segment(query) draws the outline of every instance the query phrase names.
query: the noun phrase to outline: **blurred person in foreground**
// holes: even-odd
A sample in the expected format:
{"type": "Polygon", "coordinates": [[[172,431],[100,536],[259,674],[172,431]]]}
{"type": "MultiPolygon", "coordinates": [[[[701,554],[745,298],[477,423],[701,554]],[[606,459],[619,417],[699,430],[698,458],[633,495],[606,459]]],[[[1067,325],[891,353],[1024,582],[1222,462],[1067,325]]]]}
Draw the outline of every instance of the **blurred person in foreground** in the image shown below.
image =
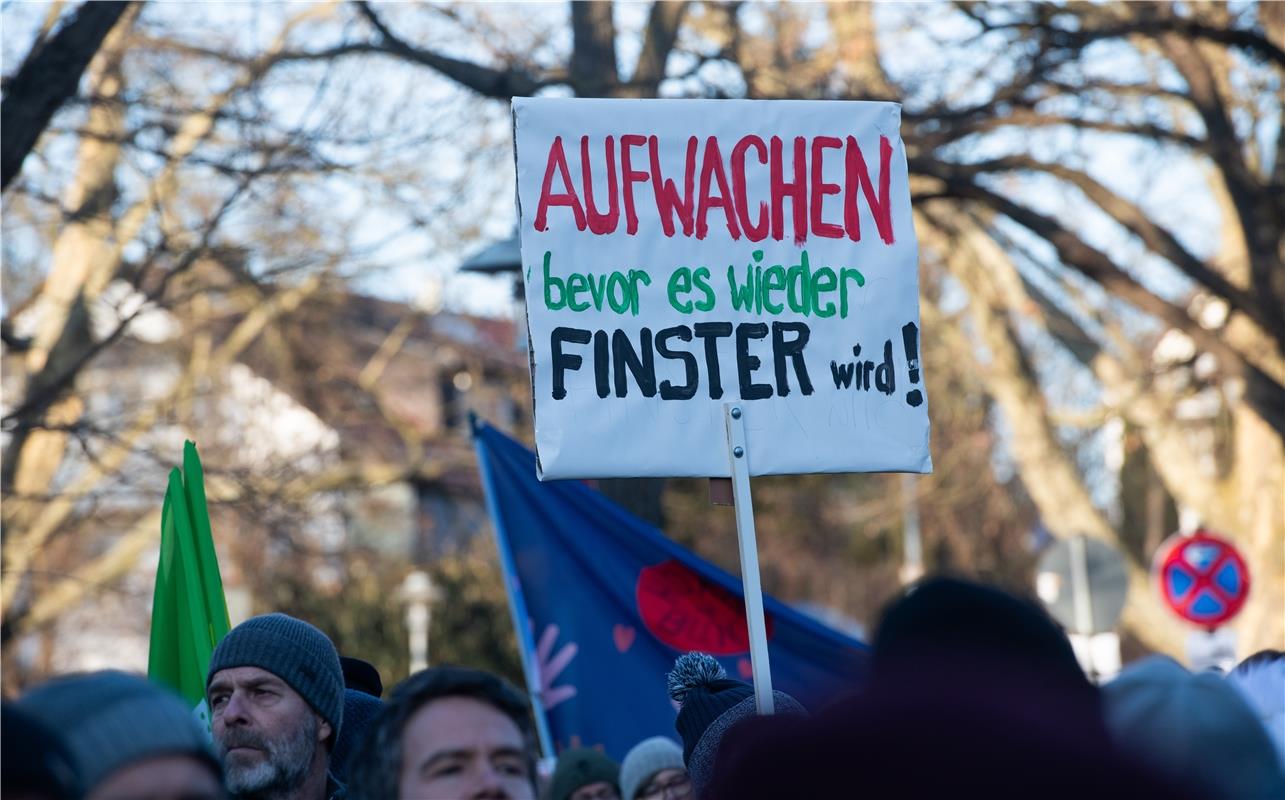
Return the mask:
{"type": "MultiPolygon", "coordinates": [[[[28,714],[48,730],[60,733],[78,784],[86,800],[220,800],[225,797],[218,764],[204,731],[184,702],[171,692],[140,677],[113,670],[55,679],[27,693],[18,703],[19,712],[28,714]]],[[[4,726],[5,771],[25,765],[10,764],[16,742],[11,742],[10,711],[6,708],[4,726]]],[[[72,794],[30,794],[35,797],[68,797],[72,794]]],[[[11,792],[6,779],[5,798],[22,796],[11,792]]]]}
{"type": "Polygon", "coordinates": [[[1281,764],[1285,769],[1285,652],[1268,649],[1249,656],[1227,675],[1227,682],[1237,689],[1264,725],[1275,747],[1281,764]]]}
{"type": "Polygon", "coordinates": [[[485,671],[453,666],[438,666],[414,674],[395,687],[351,761],[348,800],[395,800],[399,798],[450,798],[454,800],[534,800],[536,793],[536,745],[526,697],[502,678],[485,671]]]}
{"type": "Polygon", "coordinates": [[[1263,800],[1285,798],[1285,777],[1275,749],[1260,720],[1238,692],[1220,676],[1211,672],[1193,674],[1168,657],[1154,656],[1130,665],[1104,689],[1107,724],[1120,749],[1156,771],[1212,800],[1263,800]]]}
{"type": "Polygon", "coordinates": [[[6,700],[0,703],[0,796],[8,800],[78,800],[81,796],[78,779],[71,755],[61,738],[35,717],[15,703],[6,700]]]}
{"type": "Polygon", "coordinates": [[[692,795],[693,787],[684,766],[682,748],[669,738],[657,736],[645,740],[634,746],[626,755],[621,764],[620,781],[622,800],[684,800],[692,795]]]}
{"type": "Polygon", "coordinates": [[[936,578],[917,583],[887,609],[876,632],[869,682],[811,719],[770,717],[747,720],[727,733],[709,790],[700,796],[709,800],[849,796],[914,798],[971,797],[1055,800],[1092,797],[1198,797],[1159,778],[1119,754],[1111,744],[1102,715],[1100,695],[1081,670],[1066,636],[1039,606],[991,587],[949,578],[936,578]]]}
{"type": "Polygon", "coordinates": [[[328,772],[329,756],[338,738],[344,710],[344,682],[338,654],[330,639],[313,625],[278,612],[250,618],[230,631],[219,643],[211,658],[207,682],[207,700],[212,716],[212,733],[217,750],[223,758],[227,789],[238,800],[336,800],[344,795],[342,787],[328,772]]]}
{"type": "Polygon", "coordinates": [[[570,748],[559,754],[545,800],[620,800],[619,778],[620,766],[601,751],[589,748],[570,748]]]}

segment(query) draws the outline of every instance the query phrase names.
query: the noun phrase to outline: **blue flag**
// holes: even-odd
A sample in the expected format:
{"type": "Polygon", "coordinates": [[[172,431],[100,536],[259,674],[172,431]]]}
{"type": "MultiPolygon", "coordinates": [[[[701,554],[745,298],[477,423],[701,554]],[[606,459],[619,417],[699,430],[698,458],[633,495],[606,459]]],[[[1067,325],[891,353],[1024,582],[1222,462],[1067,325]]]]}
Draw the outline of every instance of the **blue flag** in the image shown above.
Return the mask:
{"type": "MultiPolygon", "coordinates": [[[[475,424],[474,434],[482,476],[531,691],[538,697],[546,719],[537,721],[556,751],[573,746],[600,746],[617,760],[642,739],[659,734],[675,738],[676,708],[667,694],[664,677],[679,654],[697,649],[717,657],[730,676],[751,682],[748,636],[740,579],[690,553],[580,481],[537,481],[534,453],[488,425],[475,424]]],[[[857,688],[866,673],[869,647],[775,600],[764,597],[773,685],[813,709],[857,688]]]]}

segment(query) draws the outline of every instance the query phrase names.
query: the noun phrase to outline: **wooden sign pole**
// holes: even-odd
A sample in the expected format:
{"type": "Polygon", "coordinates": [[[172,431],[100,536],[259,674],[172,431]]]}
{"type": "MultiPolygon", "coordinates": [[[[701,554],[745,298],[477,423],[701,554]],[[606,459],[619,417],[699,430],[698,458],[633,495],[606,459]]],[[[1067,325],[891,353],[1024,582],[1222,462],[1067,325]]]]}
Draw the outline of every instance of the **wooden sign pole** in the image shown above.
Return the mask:
{"type": "Polygon", "coordinates": [[[724,409],[741,567],[756,705],[759,714],[767,715],[774,712],[773,693],[753,513],[748,465],[749,453],[746,441],[744,422],[744,410],[740,403],[724,403],[724,409]]]}

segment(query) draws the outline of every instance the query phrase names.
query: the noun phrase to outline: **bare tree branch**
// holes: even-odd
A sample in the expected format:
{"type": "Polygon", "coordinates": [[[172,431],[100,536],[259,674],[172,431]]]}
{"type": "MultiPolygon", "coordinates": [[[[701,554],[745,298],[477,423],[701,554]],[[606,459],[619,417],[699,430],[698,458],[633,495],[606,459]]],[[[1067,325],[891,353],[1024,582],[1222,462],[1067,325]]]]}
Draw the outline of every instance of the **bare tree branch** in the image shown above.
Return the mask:
{"type": "Polygon", "coordinates": [[[654,2],[651,8],[637,67],[629,84],[642,96],[655,96],[666,74],[666,64],[676,42],[679,28],[688,7],[686,0],[677,2],[654,2]]]}
{"type": "Polygon", "coordinates": [[[1233,309],[1241,311],[1276,338],[1279,347],[1285,353],[1285,319],[1269,298],[1261,298],[1236,286],[1223,275],[1190,252],[1172,233],[1152,220],[1142,209],[1083,172],[1064,165],[1040,161],[1029,156],[1017,155],[956,167],[956,171],[965,174],[998,171],[1032,171],[1046,173],[1073,184],[1106,213],[1136,236],[1153,252],[1165,258],[1194,280],[1227,301],[1233,309]],[[1264,307],[1262,300],[1267,300],[1271,307],[1264,307]]]}
{"type": "Polygon", "coordinates": [[[1036,7],[1037,22],[1027,20],[1008,23],[990,23],[984,15],[976,12],[984,4],[974,3],[960,3],[960,7],[971,11],[970,15],[988,30],[1012,30],[1024,33],[1038,33],[1046,36],[1051,44],[1060,48],[1080,50],[1097,41],[1141,35],[1156,38],[1174,34],[1190,40],[1204,40],[1242,50],[1270,63],[1285,67],[1285,52],[1260,31],[1248,29],[1210,25],[1195,17],[1183,16],[1171,10],[1168,3],[1139,2],[1132,4],[1135,10],[1127,20],[1116,17],[1096,19],[1082,7],[1077,17],[1081,24],[1075,30],[1054,24],[1049,8],[1036,7]]]}
{"type": "Polygon", "coordinates": [[[1116,265],[1107,255],[1085,243],[1082,239],[1053,219],[1038,213],[975,183],[949,175],[949,169],[939,164],[926,167],[926,171],[936,170],[953,196],[976,200],[1001,213],[1045,239],[1056,249],[1062,261],[1096,282],[1115,295],[1191,337],[1202,348],[1220,357],[1220,367],[1244,377],[1251,388],[1248,398],[1259,412],[1276,430],[1285,432],[1285,389],[1280,380],[1271,376],[1254,362],[1261,354],[1239,352],[1217,334],[1204,328],[1185,311],[1148,290],[1116,265]]]}
{"type": "Polygon", "coordinates": [[[70,516],[78,498],[121,466],[135,441],[154,426],[169,409],[184,399],[201,376],[225,369],[247,348],[276,315],[292,310],[321,286],[321,277],[314,275],[296,287],[282,292],[249,312],[209,359],[202,364],[199,375],[191,364],[168,395],[139,413],[128,429],[100,460],[84,470],[67,490],[42,508],[31,525],[21,530],[9,529],[3,541],[4,569],[10,576],[0,588],[0,598],[7,623],[14,599],[22,583],[22,577],[43,545],[70,516]]]}
{"type": "MultiPolygon", "coordinates": [[[[972,135],[1010,127],[1023,128],[1039,128],[1063,126],[1073,129],[1134,136],[1180,146],[1209,155],[1212,148],[1208,142],[1197,137],[1177,132],[1162,126],[1149,123],[1135,123],[1106,120],[1085,119],[1021,108],[971,120],[935,131],[930,129],[916,137],[935,146],[943,145],[972,135]]],[[[917,119],[920,115],[907,115],[917,119]]]]}
{"type": "Polygon", "coordinates": [[[1188,84],[1192,101],[1206,126],[1208,139],[1214,152],[1214,161],[1225,180],[1249,249],[1251,276],[1254,289],[1279,308],[1285,301],[1285,276],[1280,257],[1280,249],[1285,201],[1280,196],[1280,186],[1274,191],[1261,185],[1246,159],[1244,149],[1208,64],[1191,42],[1170,33],[1162,42],[1165,50],[1188,84]]]}
{"type": "Polygon", "coordinates": [[[6,86],[0,110],[0,190],[7,188],[57,109],[75,93],[82,75],[110,30],[118,23],[130,3],[112,0],[103,2],[84,3],[77,10],[74,18],[50,39],[35,47],[6,86]]]}
{"type": "Polygon", "coordinates": [[[570,63],[571,83],[579,97],[606,97],[615,94],[620,83],[615,42],[615,28],[613,19],[614,3],[570,2],[573,42],[573,48],[570,63]]]}
{"type": "Polygon", "coordinates": [[[203,228],[199,242],[182,253],[165,273],[159,282],[146,293],[147,302],[140,304],[136,310],[121,319],[111,331],[79,352],[75,360],[61,366],[57,374],[47,377],[35,390],[28,393],[19,405],[0,418],[8,431],[10,424],[33,425],[32,420],[52,404],[94,358],[119,340],[138,316],[151,309],[151,304],[160,300],[173,280],[188,270],[201,257],[209,253],[214,234],[223,218],[239,198],[248,183],[248,179],[226,198],[215,214],[203,228]]]}
{"type": "MultiPolygon", "coordinates": [[[[533,95],[546,84],[522,70],[515,68],[500,70],[442,55],[433,51],[416,47],[395,35],[385,24],[367,2],[361,0],[355,4],[361,13],[379,33],[383,50],[415,63],[430,67],[447,77],[484,96],[499,99],[533,95]]],[[[363,46],[348,46],[341,49],[347,52],[359,52],[354,48],[363,46]]]]}

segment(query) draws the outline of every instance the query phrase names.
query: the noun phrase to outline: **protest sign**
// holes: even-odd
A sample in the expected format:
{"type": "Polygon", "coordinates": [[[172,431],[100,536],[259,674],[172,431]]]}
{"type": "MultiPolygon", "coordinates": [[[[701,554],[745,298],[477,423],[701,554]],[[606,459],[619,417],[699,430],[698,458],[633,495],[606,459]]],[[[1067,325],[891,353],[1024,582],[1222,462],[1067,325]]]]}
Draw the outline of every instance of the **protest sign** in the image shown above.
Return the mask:
{"type": "Polygon", "coordinates": [[[522,258],[531,349],[538,470],[543,478],[731,475],[724,404],[735,400],[743,411],[748,468],[752,475],[863,471],[931,472],[918,309],[918,262],[898,104],[869,102],[521,99],[513,100],[522,258]]]}

